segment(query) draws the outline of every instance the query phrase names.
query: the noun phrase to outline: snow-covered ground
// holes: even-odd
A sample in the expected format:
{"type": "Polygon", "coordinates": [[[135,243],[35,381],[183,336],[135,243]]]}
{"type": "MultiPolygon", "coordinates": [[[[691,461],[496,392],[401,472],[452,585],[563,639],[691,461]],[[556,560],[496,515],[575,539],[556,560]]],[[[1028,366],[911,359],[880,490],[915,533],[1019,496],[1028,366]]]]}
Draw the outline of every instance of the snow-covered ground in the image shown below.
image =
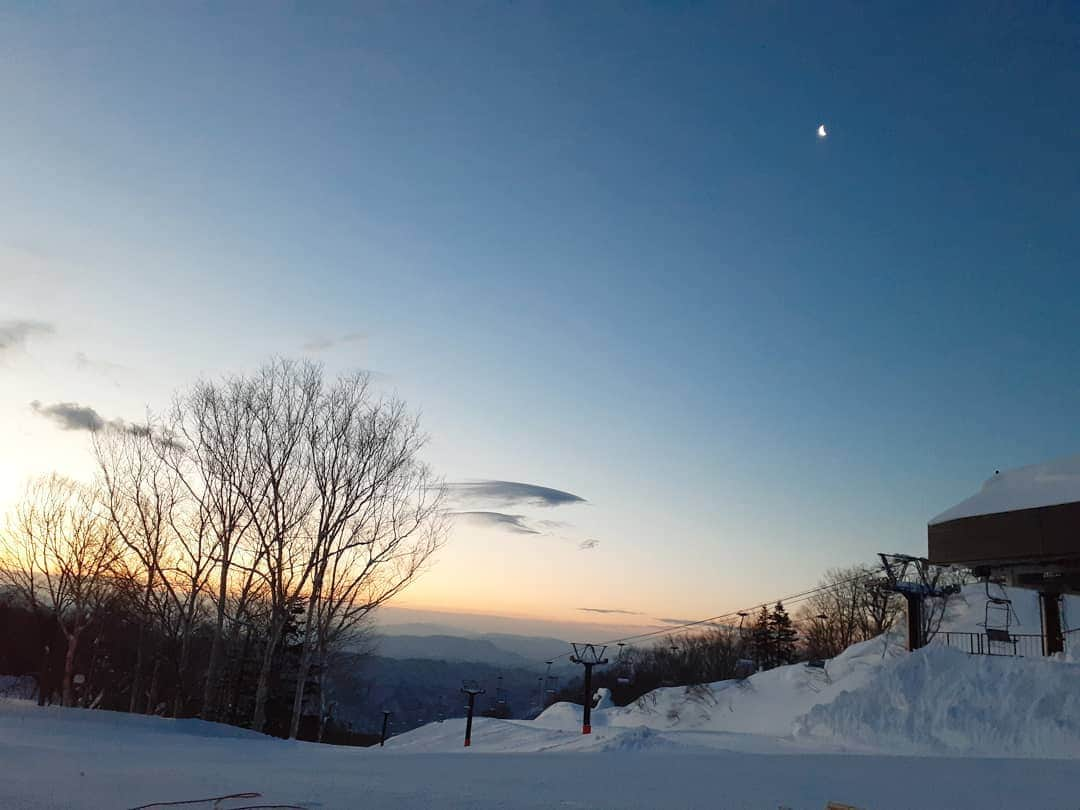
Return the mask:
{"type": "MultiPolygon", "coordinates": [[[[755,675],[744,682],[659,690],[622,709],[605,701],[593,713],[594,734],[580,735],[580,707],[558,703],[534,721],[475,720],[472,748],[463,749],[464,720],[435,723],[391,739],[385,749],[357,749],[290,743],[219,725],[91,711],[38,707],[24,700],[0,700],[0,808],[120,808],[251,791],[263,793],[262,799],[225,803],[223,808],[276,803],[308,808],[690,808],[823,808],[829,800],[863,808],[1076,808],[1080,798],[1080,664],[1059,660],[976,657],[940,647],[906,655],[896,635],[853,646],[822,670],[797,665],[755,675]]],[[[948,629],[979,631],[985,599],[972,587],[947,618],[948,629]]],[[[1013,600],[1024,631],[1039,632],[1033,594],[1016,593],[1013,600]]]]}
{"type": "MultiPolygon", "coordinates": [[[[224,809],[256,804],[289,804],[314,810],[433,808],[456,810],[468,808],[720,808],[822,810],[830,800],[873,810],[992,808],[1075,808],[1080,790],[1080,761],[1048,760],[858,756],[803,752],[798,756],[705,749],[694,745],[612,750],[583,755],[570,749],[548,754],[496,754],[477,749],[460,755],[333,747],[273,740],[196,721],[181,722],[75,709],[39,708],[25,701],[0,701],[0,806],[8,810],[119,810],[156,802],[203,798],[248,791],[262,793],[262,798],[223,804],[224,809]]],[[[478,741],[501,724],[484,720],[475,729],[478,741]]],[[[208,810],[211,804],[187,805],[192,810],[208,810]]]]}

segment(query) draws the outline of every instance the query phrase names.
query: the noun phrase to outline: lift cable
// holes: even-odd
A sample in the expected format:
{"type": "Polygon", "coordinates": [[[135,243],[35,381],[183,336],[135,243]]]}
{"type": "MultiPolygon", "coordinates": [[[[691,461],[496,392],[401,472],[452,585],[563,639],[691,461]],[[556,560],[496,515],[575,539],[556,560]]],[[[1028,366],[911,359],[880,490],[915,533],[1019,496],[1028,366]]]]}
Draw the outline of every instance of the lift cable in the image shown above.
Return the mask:
{"type": "MultiPolygon", "coordinates": [[[[602,643],[607,646],[650,638],[658,638],[690,628],[713,623],[725,619],[733,619],[741,613],[749,613],[776,603],[795,604],[804,601],[812,596],[825,591],[861,580],[875,578],[884,571],[880,568],[875,568],[843,580],[822,585],[802,592],[757,604],[748,608],[732,611],[714,616],[652,631],[610,640],[602,643]]],[[[555,660],[571,656],[571,651],[555,656],[555,660]]]]}

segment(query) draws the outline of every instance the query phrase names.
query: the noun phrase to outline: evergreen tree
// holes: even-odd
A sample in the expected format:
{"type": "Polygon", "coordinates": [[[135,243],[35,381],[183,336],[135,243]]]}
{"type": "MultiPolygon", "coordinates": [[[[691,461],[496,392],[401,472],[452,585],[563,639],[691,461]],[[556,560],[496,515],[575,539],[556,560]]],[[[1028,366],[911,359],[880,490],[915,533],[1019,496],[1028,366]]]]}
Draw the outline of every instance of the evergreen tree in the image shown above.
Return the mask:
{"type": "Polygon", "coordinates": [[[797,639],[797,632],[793,626],[791,619],[781,602],[778,601],[768,619],[769,630],[772,641],[772,649],[774,656],[774,665],[789,664],[795,662],[797,655],[796,645],[797,639]]]}
{"type": "Polygon", "coordinates": [[[763,606],[751,630],[750,643],[751,650],[756,664],[759,669],[769,669],[775,666],[775,658],[771,620],[767,607],[763,606]]]}

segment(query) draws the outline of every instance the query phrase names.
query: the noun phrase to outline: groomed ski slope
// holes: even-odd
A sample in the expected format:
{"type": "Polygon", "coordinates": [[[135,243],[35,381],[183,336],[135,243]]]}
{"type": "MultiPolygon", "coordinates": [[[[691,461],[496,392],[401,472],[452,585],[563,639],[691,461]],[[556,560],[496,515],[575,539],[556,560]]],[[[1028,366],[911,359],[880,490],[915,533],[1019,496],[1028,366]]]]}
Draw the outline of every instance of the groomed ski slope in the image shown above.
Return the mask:
{"type": "MultiPolygon", "coordinates": [[[[723,810],[822,810],[830,800],[870,810],[1012,810],[1019,808],[1075,810],[1080,789],[1080,761],[1050,760],[753,753],[675,747],[590,753],[501,754],[472,751],[464,755],[394,753],[389,750],[342,748],[259,738],[196,721],[181,722],[75,709],[39,708],[28,702],[0,700],[0,805],[5,810],[121,810],[155,802],[178,801],[249,791],[262,793],[261,799],[223,804],[221,808],[289,804],[315,810],[435,808],[450,810],[593,808],[600,810],[719,808],[723,810]]],[[[207,803],[185,806],[185,810],[210,810],[207,803]]]]}
{"type": "MultiPolygon", "coordinates": [[[[917,808],[1077,808],[1080,785],[1080,664],[1057,660],[974,657],[938,647],[907,655],[895,635],[853,646],[821,671],[797,665],[755,675],[744,682],[656,690],[637,705],[617,708],[604,701],[593,714],[594,734],[580,735],[580,707],[558,703],[533,722],[476,719],[473,748],[463,749],[464,720],[438,722],[391,739],[385,749],[340,748],[276,740],[227,726],[75,709],[39,708],[24,700],[0,700],[0,808],[127,808],[256,790],[263,804],[291,804],[307,808],[698,808],[823,808],[829,800],[874,810],[917,808]]],[[[947,618],[948,629],[978,631],[985,597],[973,587],[947,618]]],[[[1022,631],[1039,632],[1033,594],[1013,594],[1022,631]]]]}

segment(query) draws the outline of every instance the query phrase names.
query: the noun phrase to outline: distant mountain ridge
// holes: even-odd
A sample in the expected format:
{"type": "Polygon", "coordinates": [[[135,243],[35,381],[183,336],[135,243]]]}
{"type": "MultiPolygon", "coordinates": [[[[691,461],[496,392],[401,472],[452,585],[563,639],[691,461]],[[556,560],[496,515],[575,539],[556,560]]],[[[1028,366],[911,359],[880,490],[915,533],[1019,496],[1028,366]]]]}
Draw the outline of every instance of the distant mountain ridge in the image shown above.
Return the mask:
{"type": "Polygon", "coordinates": [[[501,648],[490,640],[447,635],[386,635],[378,638],[375,643],[376,654],[382,658],[439,660],[451,662],[472,662],[500,666],[529,669],[536,668],[536,662],[508,650],[501,648]]]}
{"type": "MultiPolygon", "coordinates": [[[[451,633],[394,633],[376,636],[373,653],[381,657],[395,659],[441,660],[451,662],[472,662],[544,672],[547,660],[556,660],[555,668],[564,668],[568,663],[566,656],[570,648],[569,643],[555,638],[524,636],[510,634],[492,633],[467,636],[451,633]]],[[[436,625],[416,625],[406,628],[436,628],[436,625]]]]}

